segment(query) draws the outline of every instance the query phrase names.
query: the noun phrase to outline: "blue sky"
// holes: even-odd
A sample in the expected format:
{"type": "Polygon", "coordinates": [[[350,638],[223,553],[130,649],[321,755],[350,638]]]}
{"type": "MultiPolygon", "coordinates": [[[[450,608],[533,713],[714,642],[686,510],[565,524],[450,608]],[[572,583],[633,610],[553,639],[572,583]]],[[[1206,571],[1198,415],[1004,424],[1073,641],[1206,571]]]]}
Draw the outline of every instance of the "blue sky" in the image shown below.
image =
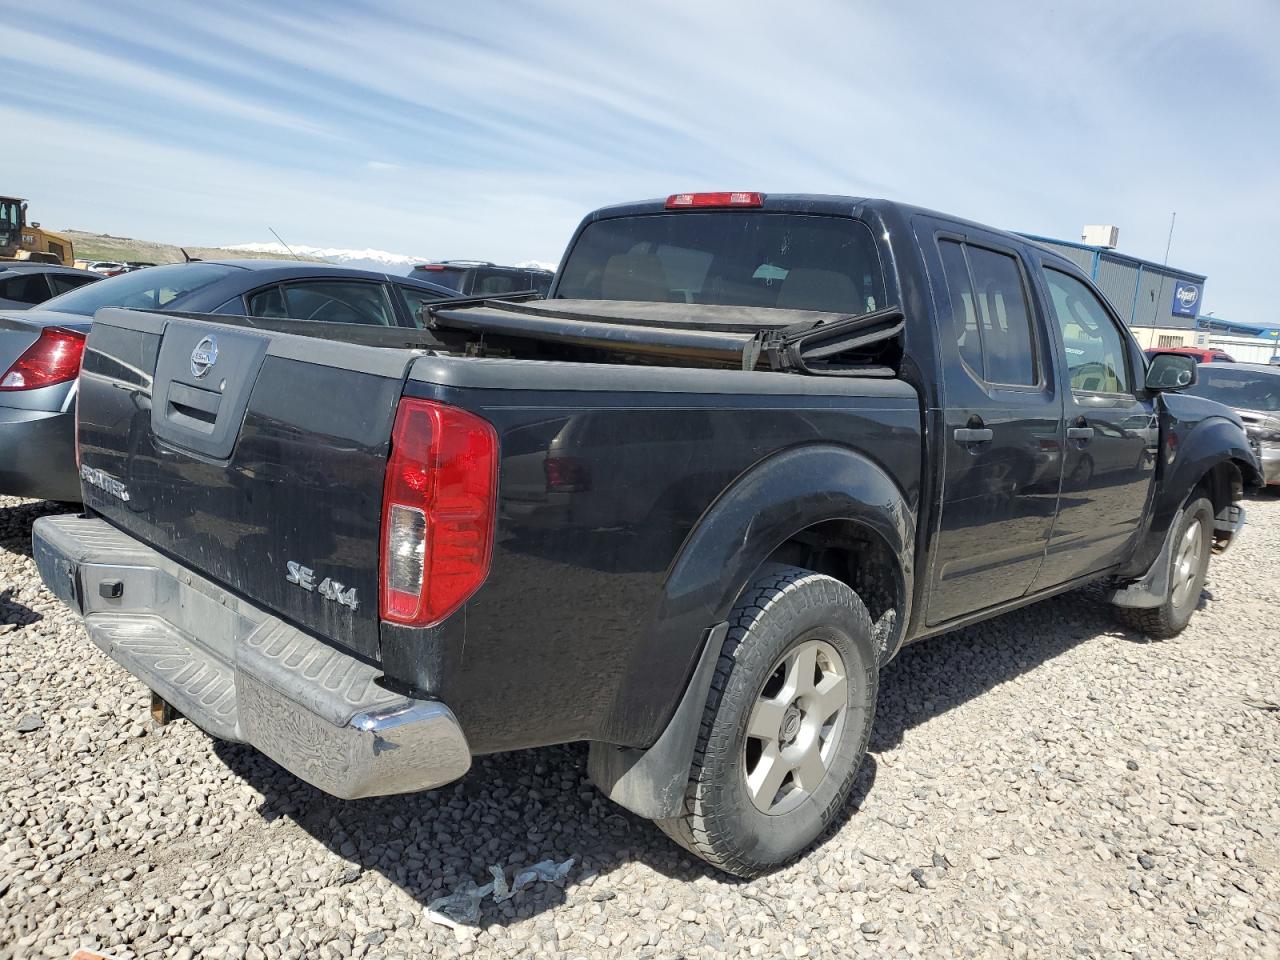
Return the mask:
{"type": "Polygon", "coordinates": [[[269,240],[268,224],[296,244],[378,248],[426,256],[557,260],[579,216],[597,205],[694,189],[751,189],[884,196],[919,203],[1012,229],[1076,239],[1084,223],[1118,223],[1122,251],[1160,260],[1172,210],[1178,214],[1170,263],[1209,275],[1204,309],[1241,321],[1275,322],[1276,221],[1280,203],[1280,5],[1273,0],[1197,2],[799,2],[509,3],[33,3],[2,0],[22,15],[5,15],[0,42],[0,128],[5,131],[0,190],[28,196],[44,223],[173,242],[215,244],[269,240]]]}

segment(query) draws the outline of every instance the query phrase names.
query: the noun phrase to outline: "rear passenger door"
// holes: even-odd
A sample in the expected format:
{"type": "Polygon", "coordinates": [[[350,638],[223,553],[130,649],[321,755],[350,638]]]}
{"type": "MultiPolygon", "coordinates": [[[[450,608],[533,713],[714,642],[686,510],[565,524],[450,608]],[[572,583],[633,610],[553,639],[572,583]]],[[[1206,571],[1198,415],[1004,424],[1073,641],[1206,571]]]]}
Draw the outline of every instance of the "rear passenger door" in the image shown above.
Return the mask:
{"type": "Polygon", "coordinates": [[[943,368],[944,463],[941,508],[933,545],[932,584],[926,622],[934,626],[1021,596],[1029,590],[1039,571],[1056,514],[1061,463],[1063,400],[1056,383],[1050,343],[1032,291],[1029,271],[1019,251],[997,236],[974,230],[956,232],[943,222],[928,220],[916,227],[929,270],[939,327],[937,333],[943,368]]]}
{"type": "Polygon", "coordinates": [[[1145,367],[1139,351],[1120,321],[1093,288],[1072,274],[1046,265],[1042,272],[1055,338],[1064,361],[1066,422],[1061,499],[1058,518],[1036,588],[1049,587],[1101,570],[1119,561],[1142,522],[1152,485],[1158,446],[1158,427],[1152,399],[1138,394],[1145,367]]]}

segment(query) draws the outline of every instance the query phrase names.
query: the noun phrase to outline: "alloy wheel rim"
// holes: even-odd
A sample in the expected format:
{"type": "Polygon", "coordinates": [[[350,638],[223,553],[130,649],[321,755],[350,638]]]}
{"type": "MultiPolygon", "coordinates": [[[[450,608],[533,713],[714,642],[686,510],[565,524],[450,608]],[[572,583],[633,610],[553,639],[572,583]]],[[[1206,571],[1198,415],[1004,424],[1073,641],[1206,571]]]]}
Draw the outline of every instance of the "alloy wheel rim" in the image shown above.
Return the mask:
{"type": "Polygon", "coordinates": [[[1182,607],[1188,600],[1199,572],[1203,542],[1203,531],[1202,522],[1198,517],[1189,526],[1179,543],[1173,570],[1174,585],[1172,599],[1175,606],[1182,607]]]}
{"type": "Polygon", "coordinates": [[[749,713],[743,747],[743,767],[748,795],[758,810],[769,815],[782,815],[800,806],[822,783],[837,753],[848,715],[848,680],[842,657],[831,643],[815,638],[797,644],[780,657],[770,672],[749,713]]]}

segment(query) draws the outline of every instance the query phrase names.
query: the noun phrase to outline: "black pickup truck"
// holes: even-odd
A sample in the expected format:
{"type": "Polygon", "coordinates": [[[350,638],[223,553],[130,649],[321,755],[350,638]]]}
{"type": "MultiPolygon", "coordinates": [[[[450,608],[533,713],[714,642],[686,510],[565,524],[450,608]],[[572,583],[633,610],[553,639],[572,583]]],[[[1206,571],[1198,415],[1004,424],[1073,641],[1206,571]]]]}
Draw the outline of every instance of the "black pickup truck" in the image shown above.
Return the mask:
{"type": "Polygon", "coordinates": [[[1148,362],[1112,308],[1073,264],[1021,237],[902,204],[849,198],[740,193],[686,195],[595,211],[578,227],[547,300],[430,305],[419,330],[104,309],[96,316],[81,372],[77,434],[85,513],[38,520],[33,549],[45,583],[83,617],[90,639],[153,690],[156,713],[181,713],[213,736],[250,743],[303,779],[343,799],[434,788],[464,775],[474,754],[589,740],[589,773],[603,792],[723,870],[750,877],[805,850],[844,803],[872,730],[879,671],[906,644],[1099,579],[1126,621],[1155,637],[1177,634],[1198,606],[1211,552],[1225,549],[1242,524],[1241,490],[1261,478],[1239,419],[1222,405],[1176,393],[1196,376],[1193,360],[1167,355],[1148,362]]]}

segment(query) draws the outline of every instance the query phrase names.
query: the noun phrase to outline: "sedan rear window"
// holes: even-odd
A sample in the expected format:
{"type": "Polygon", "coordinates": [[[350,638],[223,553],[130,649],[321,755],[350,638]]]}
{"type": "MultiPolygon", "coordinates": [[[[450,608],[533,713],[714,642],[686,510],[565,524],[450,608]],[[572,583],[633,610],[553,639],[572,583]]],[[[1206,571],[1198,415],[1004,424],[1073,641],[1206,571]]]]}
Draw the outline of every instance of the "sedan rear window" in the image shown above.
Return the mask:
{"type": "Polygon", "coordinates": [[[90,316],[103,307],[122,307],[142,309],[165,309],[179,300],[232,274],[237,268],[206,262],[194,262],[152,267],[112,277],[50,299],[41,306],[46,309],[90,316]]]}
{"type": "Polygon", "coordinates": [[[557,292],[559,298],[712,304],[823,311],[859,314],[886,307],[883,275],[870,229],[862,222],[843,217],[761,212],[683,212],[608,219],[591,223],[582,231],[564,266],[557,292]]]}

